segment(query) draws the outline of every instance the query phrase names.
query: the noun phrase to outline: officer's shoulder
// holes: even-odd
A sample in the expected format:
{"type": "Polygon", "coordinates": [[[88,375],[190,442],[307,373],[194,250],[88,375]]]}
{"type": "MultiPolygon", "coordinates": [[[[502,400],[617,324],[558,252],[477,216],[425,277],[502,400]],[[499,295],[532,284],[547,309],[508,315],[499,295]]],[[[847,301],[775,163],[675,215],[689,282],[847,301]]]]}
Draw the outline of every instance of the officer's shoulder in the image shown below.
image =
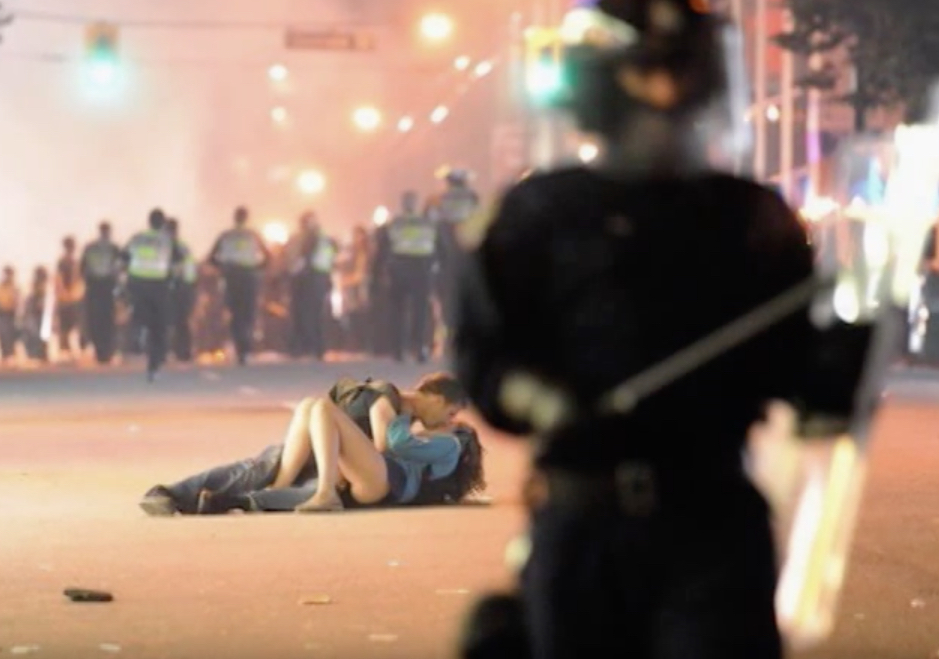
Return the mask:
{"type": "Polygon", "coordinates": [[[530,227],[543,224],[546,217],[550,215],[556,200],[571,191],[579,190],[589,175],[586,170],[573,168],[528,173],[521,179],[504,190],[494,203],[481,205],[478,210],[458,228],[458,240],[465,248],[472,249],[479,246],[488,234],[495,228],[513,233],[526,231],[530,227]]]}
{"type": "Polygon", "coordinates": [[[740,203],[751,204],[762,210],[771,210],[781,214],[794,216],[794,212],[778,191],[771,188],[754,180],[728,174],[715,174],[710,177],[710,182],[716,192],[723,196],[730,203],[740,203]]]}

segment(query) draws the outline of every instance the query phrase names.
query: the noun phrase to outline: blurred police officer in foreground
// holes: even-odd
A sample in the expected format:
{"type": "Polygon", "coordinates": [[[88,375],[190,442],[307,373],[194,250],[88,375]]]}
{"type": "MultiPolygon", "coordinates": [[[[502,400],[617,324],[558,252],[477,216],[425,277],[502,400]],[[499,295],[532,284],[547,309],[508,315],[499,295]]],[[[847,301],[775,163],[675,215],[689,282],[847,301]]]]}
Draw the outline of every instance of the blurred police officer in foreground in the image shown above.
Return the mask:
{"type": "Polygon", "coordinates": [[[98,239],[88,244],[84,249],[81,260],[81,271],[86,284],[85,308],[88,334],[95,350],[96,360],[101,364],[108,364],[113,357],[116,345],[116,296],[119,277],[123,266],[120,249],[112,239],[112,228],[109,222],[102,222],[99,226],[99,234],[98,239]]]}
{"type": "Polygon", "coordinates": [[[178,250],[180,259],[173,271],[173,276],[170,311],[170,325],[172,340],[172,351],[179,362],[190,362],[193,358],[191,319],[196,299],[196,287],[198,276],[198,264],[190,248],[180,237],[178,219],[169,219],[166,225],[168,233],[178,250]]]}
{"type": "Polygon", "coordinates": [[[433,267],[439,262],[439,229],[437,223],[419,210],[419,199],[416,192],[408,191],[403,194],[401,212],[377,232],[376,270],[386,277],[390,288],[391,330],[393,357],[400,362],[409,350],[420,363],[426,362],[429,356],[428,327],[433,267]]]}
{"type": "MultiPolygon", "coordinates": [[[[455,348],[458,373],[487,421],[505,432],[536,437],[530,554],[522,576],[522,602],[533,655],[539,659],[599,656],[669,659],[772,659],[782,654],[774,607],[776,564],[767,503],[747,477],[741,457],[748,432],[770,400],[799,403],[803,433],[839,432],[848,426],[871,327],[844,328],[832,344],[809,321],[808,306],[817,291],[812,254],[802,225],[779,197],[755,183],[715,171],[709,160],[709,147],[722,142],[705,128],[736,113],[731,103],[739,77],[722,44],[727,31],[702,3],[691,0],[604,0],[571,12],[562,29],[570,89],[566,103],[582,129],[601,138],[603,154],[596,169],[572,168],[531,175],[508,192],[467,262],[461,289],[455,348]],[[717,341],[707,338],[730,328],[736,333],[717,341]],[[755,309],[765,318],[749,320],[755,309]]],[[[483,656],[479,629],[468,637],[465,656],[483,656]]]]}
{"type": "Polygon", "coordinates": [[[170,284],[175,264],[179,262],[180,256],[173,240],[166,231],[166,219],[162,210],[154,208],[149,217],[149,229],[133,236],[124,251],[124,258],[127,264],[127,285],[133,309],[134,327],[144,332],[147,352],[147,377],[151,382],[165,361],[166,349],[166,334],[169,323],[170,284]]]}
{"type": "Polygon", "coordinates": [[[247,226],[248,212],[246,208],[240,207],[235,210],[234,220],[235,226],[221,234],[211,251],[210,260],[222,273],[225,283],[226,305],[230,313],[230,329],[239,365],[244,365],[253,345],[254,331],[261,272],[269,260],[269,252],[259,234],[247,226]]]}

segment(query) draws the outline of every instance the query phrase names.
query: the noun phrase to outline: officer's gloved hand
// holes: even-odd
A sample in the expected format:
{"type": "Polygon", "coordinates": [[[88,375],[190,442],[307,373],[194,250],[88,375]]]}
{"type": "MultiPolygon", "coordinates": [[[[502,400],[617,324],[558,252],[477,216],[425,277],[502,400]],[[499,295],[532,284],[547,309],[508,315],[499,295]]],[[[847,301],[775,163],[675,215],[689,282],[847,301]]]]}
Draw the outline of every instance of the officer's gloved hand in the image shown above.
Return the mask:
{"type": "Polygon", "coordinates": [[[552,432],[572,420],[576,411],[574,398],[566,391],[530,373],[518,371],[507,375],[503,378],[499,392],[499,400],[502,407],[509,416],[531,425],[535,432],[543,435],[552,432]]]}

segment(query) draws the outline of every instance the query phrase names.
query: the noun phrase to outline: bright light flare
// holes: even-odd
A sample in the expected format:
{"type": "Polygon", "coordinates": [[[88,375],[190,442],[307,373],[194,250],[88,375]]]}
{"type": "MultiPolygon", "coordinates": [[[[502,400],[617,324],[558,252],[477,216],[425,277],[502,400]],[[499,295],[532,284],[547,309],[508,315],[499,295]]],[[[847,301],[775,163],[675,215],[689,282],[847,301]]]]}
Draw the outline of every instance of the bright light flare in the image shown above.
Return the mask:
{"type": "Polygon", "coordinates": [[[356,109],[353,114],[353,122],[360,131],[371,132],[377,129],[381,125],[382,117],[381,112],[376,108],[372,106],[364,106],[356,109]]]}
{"type": "Polygon", "coordinates": [[[766,112],[766,116],[769,121],[775,123],[779,121],[781,117],[781,112],[779,107],[775,105],[772,105],[767,108],[766,112]]]}
{"type": "Polygon", "coordinates": [[[297,185],[301,192],[308,195],[313,195],[320,194],[326,188],[326,180],[323,174],[316,170],[307,170],[300,173],[297,179],[297,185]]]}
{"type": "Polygon", "coordinates": [[[583,142],[578,149],[578,158],[584,163],[590,163],[596,160],[599,155],[599,147],[595,144],[588,142],[583,142]]]}
{"type": "Polygon", "coordinates": [[[435,108],[430,115],[430,119],[433,123],[438,124],[442,123],[449,115],[449,110],[445,105],[440,105],[435,108]]]}
{"type": "Polygon", "coordinates": [[[485,77],[493,71],[494,67],[493,62],[486,60],[478,63],[474,69],[474,73],[475,77],[480,78],[485,77]]]}
{"type": "Polygon", "coordinates": [[[280,245],[284,245],[288,242],[290,235],[289,229],[285,223],[280,221],[272,221],[265,224],[262,230],[263,239],[271,244],[280,245]]]}
{"type": "Polygon", "coordinates": [[[390,220],[391,212],[386,206],[378,206],[373,213],[373,224],[378,227],[382,226],[390,220]]]}
{"type": "Polygon", "coordinates": [[[452,35],[454,28],[453,20],[445,14],[433,13],[424,16],[421,20],[420,26],[420,30],[423,37],[430,41],[437,42],[441,42],[446,40],[452,35]]]}
{"type": "Polygon", "coordinates": [[[282,107],[276,107],[271,110],[271,119],[275,124],[282,125],[286,123],[288,116],[286,109],[282,107]]]}
{"type": "Polygon", "coordinates": [[[470,66],[472,62],[470,57],[466,56],[459,56],[454,62],[454,66],[456,70],[461,71],[466,71],[470,66]]]}
{"type": "Polygon", "coordinates": [[[275,82],[281,82],[287,79],[289,73],[287,68],[282,64],[273,64],[268,70],[268,75],[269,79],[275,82]]]}
{"type": "Polygon", "coordinates": [[[411,131],[414,127],[415,122],[413,118],[409,116],[405,116],[400,119],[397,126],[399,132],[406,133],[411,131]]]}

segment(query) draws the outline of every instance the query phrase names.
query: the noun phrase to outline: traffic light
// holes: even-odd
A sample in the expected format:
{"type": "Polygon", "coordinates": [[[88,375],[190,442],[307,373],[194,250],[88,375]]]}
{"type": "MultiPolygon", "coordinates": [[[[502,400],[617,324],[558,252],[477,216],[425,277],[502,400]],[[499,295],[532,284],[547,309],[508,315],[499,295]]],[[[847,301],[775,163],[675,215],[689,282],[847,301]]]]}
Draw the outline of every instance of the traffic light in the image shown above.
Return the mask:
{"type": "Polygon", "coordinates": [[[118,27],[108,23],[95,23],[86,28],[86,50],[85,65],[89,79],[94,85],[104,87],[111,86],[116,82],[120,72],[120,62],[118,52],[118,27]]]}
{"type": "Polygon", "coordinates": [[[558,31],[550,28],[531,28],[526,34],[526,52],[525,75],[527,91],[534,102],[540,105],[552,105],[560,100],[566,89],[564,65],[564,50],[558,31]]]}

